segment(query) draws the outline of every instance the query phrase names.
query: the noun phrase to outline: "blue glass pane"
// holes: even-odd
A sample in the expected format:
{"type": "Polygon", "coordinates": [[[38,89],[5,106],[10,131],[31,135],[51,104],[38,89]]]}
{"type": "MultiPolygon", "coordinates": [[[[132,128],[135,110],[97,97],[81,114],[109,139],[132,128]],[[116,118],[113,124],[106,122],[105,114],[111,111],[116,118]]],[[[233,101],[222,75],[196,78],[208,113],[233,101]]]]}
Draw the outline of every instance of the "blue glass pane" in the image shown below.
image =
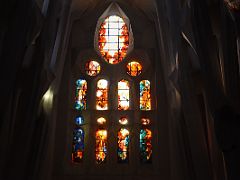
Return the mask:
{"type": "Polygon", "coordinates": [[[84,122],[84,118],[81,116],[77,116],[75,119],[75,124],[78,125],[82,125],[84,122]]]}
{"type": "Polygon", "coordinates": [[[75,128],[77,129],[74,129],[73,134],[73,139],[72,148],[73,146],[72,153],[72,161],[75,162],[79,162],[83,159],[84,145],[84,133],[83,129],[79,128],[75,128]]]}

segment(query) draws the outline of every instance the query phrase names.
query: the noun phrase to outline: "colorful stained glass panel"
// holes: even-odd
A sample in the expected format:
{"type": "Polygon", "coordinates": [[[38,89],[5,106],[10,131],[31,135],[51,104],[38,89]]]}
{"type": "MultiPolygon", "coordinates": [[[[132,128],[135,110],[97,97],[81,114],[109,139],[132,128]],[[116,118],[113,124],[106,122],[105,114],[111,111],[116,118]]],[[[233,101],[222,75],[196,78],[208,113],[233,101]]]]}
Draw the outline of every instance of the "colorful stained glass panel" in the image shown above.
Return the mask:
{"type": "Polygon", "coordinates": [[[150,81],[146,80],[142,80],[140,83],[140,110],[151,110],[151,101],[150,86],[150,81]]]}
{"type": "Polygon", "coordinates": [[[127,163],[129,160],[129,131],[127,129],[123,128],[121,128],[118,133],[118,146],[117,150],[118,160],[119,163],[127,163]]]}
{"type": "Polygon", "coordinates": [[[104,79],[102,79],[98,81],[97,84],[96,100],[96,109],[99,110],[108,110],[108,81],[104,79]]]}
{"type": "Polygon", "coordinates": [[[127,26],[121,17],[114,15],[107,17],[103,23],[101,24],[98,37],[98,44],[99,50],[101,54],[106,61],[111,64],[116,64],[122,61],[125,56],[126,56],[129,45],[129,32],[127,26]]]}
{"type": "Polygon", "coordinates": [[[136,76],[140,75],[142,71],[142,67],[140,63],[133,61],[127,64],[127,73],[132,76],[136,76]]]}
{"type": "Polygon", "coordinates": [[[76,89],[75,104],[75,109],[78,110],[86,110],[86,102],[87,86],[87,81],[82,79],[80,79],[76,81],[76,89]]]}
{"type": "Polygon", "coordinates": [[[73,133],[72,153],[72,162],[77,163],[81,162],[83,158],[84,148],[84,132],[82,128],[75,128],[74,132],[73,133]]]}
{"type": "Polygon", "coordinates": [[[100,130],[97,130],[96,135],[96,151],[95,149],[96,161],[98,163],[102,163],[106,161],[107,151],[107,130],[102,129],[98,129],[100,130]]]}
{"type": "Polygon", "coordinates": [[[129,82],[125,80],[120,80],[122,81],[118,82],[118,110],[128,110],[129,108],[129,82]]]}
{"type": "Polygon", "coordinates": [[[100,64],[96,61],[88,61],[86,64],[85,68],[86,72],[89,76],[95,76],[100,73],[101,68],[100,64]]]}
{"type": "Polygon", "coordinates": [[[146,163],[151,163],[152,159],[152,142],[151,144],[152,136],[152,132],[148,129],[141,129],[140,132],[140,158],[141,162],[146,163]]]}

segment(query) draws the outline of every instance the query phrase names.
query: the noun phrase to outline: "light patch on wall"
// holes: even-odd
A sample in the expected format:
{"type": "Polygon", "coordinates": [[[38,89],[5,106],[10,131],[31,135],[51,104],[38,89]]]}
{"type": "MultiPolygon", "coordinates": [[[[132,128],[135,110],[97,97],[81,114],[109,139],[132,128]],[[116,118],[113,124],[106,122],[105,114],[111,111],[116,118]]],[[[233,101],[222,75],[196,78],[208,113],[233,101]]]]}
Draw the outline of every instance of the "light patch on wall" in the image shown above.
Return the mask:
{"type": "Polygon", "coordinates": [[[44,111],[48,113],[49,112],[51,111],[53,102],[53,92],[51,88],[52,87],[50,87],[43,96],[42,99],[42,104],[44,111]]]}

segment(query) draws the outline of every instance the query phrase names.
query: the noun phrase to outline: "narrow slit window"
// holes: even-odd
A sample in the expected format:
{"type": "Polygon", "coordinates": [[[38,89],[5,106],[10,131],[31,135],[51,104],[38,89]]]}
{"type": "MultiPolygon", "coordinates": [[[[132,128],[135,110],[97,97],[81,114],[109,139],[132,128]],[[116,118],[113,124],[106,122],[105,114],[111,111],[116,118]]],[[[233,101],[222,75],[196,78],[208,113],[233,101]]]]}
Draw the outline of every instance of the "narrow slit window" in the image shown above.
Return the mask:
{"type": "Polygon", "coordinates": [[[118,82],[118,110],[128,110],[129,108],[129,82],[125,80],[120,80],[122,81],[118,82]]]}
{"type": "Polygon", "coordinates": [[[86,102],[87,86],[87,81],[82,79],[78,79],[76,82],[76,89],[75,104],[75,109],[78,110],[86,110],[86,102]]]}
{"type": "Polygon", "coordinates": [[[96,163],[98,164],[106,162],[107,152],[107,130],[103,129],[98,129],[96,132],[96,150],[95,148],[96,163]]]}
{"type": "Polygon", "coordinates": [[[140,130],[140,159],[142,163],[151,163],[152,159],[152,141],[151,143],[152,138],[152,134],[151,130],[147,129],[148,128],[144,128],[140,130]]]}
{"type": "Polygon", "coordinates": [[[151,110],[151,101],[150,86],[150,81],[146,80],[142,80],[140,83],[140,110],[146,110],[144,111],[151,110]]]}
{"type": "Polygon", "coordinates": [[[123,128],[121,128],[118,132],[118,146],[117,150],[118,162],[121,163],[128,163],[129,159],[129,131],[127,129],[123,128]]]}
{"type": "Polygon", "coordinates": [[[98,81],[97,84],[96,100],[96,109],[99,110],[108,110],[108,81],[104,79],[102,79],[98,81]]]}
{"type": "Polygon", "coordinates": [[[72,162],[75,163],[79,163],[81,162],[83,158],[84,148],[84,130],[81,128],[75,128],[73,132],[73,136],[72,151],[72,162]]]}

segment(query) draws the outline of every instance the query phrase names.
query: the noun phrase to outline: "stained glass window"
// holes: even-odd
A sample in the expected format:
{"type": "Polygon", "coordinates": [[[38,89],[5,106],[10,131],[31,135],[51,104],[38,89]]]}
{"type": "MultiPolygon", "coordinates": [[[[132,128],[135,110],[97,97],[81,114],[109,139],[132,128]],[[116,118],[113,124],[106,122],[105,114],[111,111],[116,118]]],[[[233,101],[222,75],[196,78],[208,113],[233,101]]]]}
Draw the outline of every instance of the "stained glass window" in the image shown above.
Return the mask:
{"type": "Polygon", "coordinates": [[[128,119],[126,117],[122,117],[119,119],[119,123],[122,125],[124,125],[128,124],[128,119]]]}
{"type": "Polygon", "coordinates": [[[142,71],[142,67],[140,63],[133,61],[131,63],[130,61],[127,65],[127,73],[132,76],[136,76],[140,75],[142,71]]]}
{"type": "Polygon", "coordinates": [[[108,108],[108,81],[104,79],[102,79],[98,81],[97,84],[96,100],[97,101],[96,104],[96,109],[99,110],[107,110],[108,108]]]}
{"type": "Polygon", "coordinates": [[[95,76],[100,73],[101,68],[100,64],[96,61],[88,61],[85,66],[86,73],[90,76],[95,76]]]}
{"type": "Polygon", "coordinates": [[[102,125],[106,123],[106,119],[102,117],[101,117],[97,119],[97,123],[100,125],[102,125]]]}
{"type": "Polygon", "coordinates": [[[129,108],[129,82],[125,80],[120,80],[122,81],[118,82],[118,110],[128,110],[129,108]]]}
{"type": "Polygon", "coordinates": [[[141,124],[144,125],[149,125],[150,124],[150,120],[147,118],[142,118],[141,120],[141,124]]]}
{"type": "Polygon", "coordinates": [[[77,163],[81,162],[83,158],[84,148],[84,132],[82,128],[77,127],[77,128],[74,129],[73,134],[72,152],[72,162],[77,163]]]}
{"type": "Polygon", "coordinates": [[[78,126],[83,125],[84,121],[84,118],[81,116],[77,116],[75,119],[75,124],[78,126]]]}
{"type": "Polygon", "coordinates": [[[96,162],[98,163],[102,163],[106,161],[107,149],[107,130],[103,129],[98,129],[96,132],[96,150],[95,148],[96,162]]]}
{"type": "Polygon", "coordinates": [[[152,137],[152,133],[149,129],[145,128],[140,130],[140,158],[141,162],[146,163],[151,163],[152,157],[152,142],[151,144],[152,137]]]}
{"type": "Polygon", "coordinates": [[[150,81],[146,80],[142,80],[140,83],[140,110],[151,110],[151,102],[150,87],[150,81]]]}
{"type": "Polygon", "coordinates": [[[78,110],[85,110],[86,108],[86,101],[87,85],[87,81],[82,79],[80,79],[76,81],[76,90],[75,105],[75,109],[78,110]]]}
{"type": "Polygon", "coordinates": [[[98,37],[98,46],[101,54],[106,61],[111,64],[116,64],[122,61],[125,56],[126,56],[129,45],[129,31],[127,26],[123,19],[121,17],[114,15],[107,17],[103,23],[101,24],[98,37]]]}
{"type": "Polygon", "coordinates": [[[129,160],[129,131],[127,129],[123,128],[121,128],[118,132],[118,150],[117,148],[118,162],[121,163],[127,163],[129,160]]]}

